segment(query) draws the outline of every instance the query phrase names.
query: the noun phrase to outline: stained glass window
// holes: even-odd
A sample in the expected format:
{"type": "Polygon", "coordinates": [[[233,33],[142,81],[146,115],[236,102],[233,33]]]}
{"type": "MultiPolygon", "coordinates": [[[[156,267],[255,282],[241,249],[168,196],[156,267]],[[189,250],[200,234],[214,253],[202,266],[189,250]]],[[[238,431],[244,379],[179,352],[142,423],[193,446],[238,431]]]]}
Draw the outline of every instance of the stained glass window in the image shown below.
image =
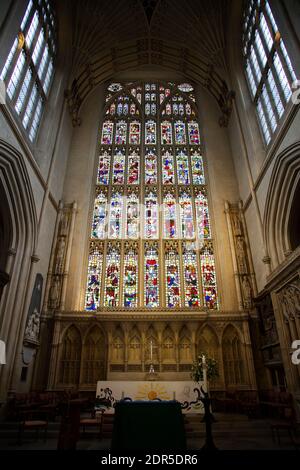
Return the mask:
{"type": "Polygon", "coordinates": [[[183,256],[184,264],[184,275],[185,297],[185,305],[189,307],[198,307],[200,303],[199,298],[198,276],[197,259],[195,250],[192,246],[186,245],[183,256]]]}
{"type": "Polygon", "coordinates": [[[199,128],[198,123],[194,121],[190,121],[189,123],[188,121],[188,127],[189,141],[190,145],[199,145],[200,143],[199,128]]]}
{"type": "Polygon", "coordinates": [[[109,180],[110,166],[111,157],[110,150],[108,151],[102,151],[99,157],[98,171],[97,174],[97,182],[98,184],[107,185],[109,184],[109,180]]]}
{"type": "Polygon", "coordinates": [[[172,145],[172,127],[171,122],[167,121],[163,121],[161,124],[161,144],[164,145],[172,145]]]}
{"type": "Polygon", "coordinates": [[[128,158],[128,169],[127,174],[128,172],[127,184],[131,185],[132,184],[139,184],[139,169],[140,159],[139,154],[135,151],[131,151],[128,158]]]}
{"type": "Polygon", "coordinates": [[[102,132],[101,143],[104,145],[110,145],[112,144],[113,134],[114,123],[110,121],[105,121],[103,124],[102,128],[102,132]]]}
{"type": "Polygon", "coordinates": [[[106,234],[106,224],[107,200],[106,195],[102,192],[100,192],[95,199],[93,215],[92,230],[91,238],[104,239],[106,234]]]}
{"type": "Polygon", "coordinates": [[[174,197],[171,193],[167,193],[164,198],[164,234],[165,238],[175,238],[176,236],[176,201],[174,197]]]}
{"type": "Polygon", "coordinates": [[[147,121],[145,125],[145,144],[147,145],[152,144],[156,144],[156,122],[154,121],[147,121]]]}
{"type": "Polygon", "coordinates": [[[203,290],[204,304],[210,309],[215,309],[218,307],[217,298],[216,278],[215,269],[215,265],[213,252],[211,247],[205,246],[202,250],[200,255],[201,261],[201,268],[202,284],[203,290]]]}
{"type": "Polygon", "coordinates": [[[117,145],[122,145],[126,144],[127,130],[127,123],[124,121],[118,121],[116,124],[115,143],[117,145]]]}
{"type": "Polygon", "coordinates": [[[208,207],[207,198],[204,191],[200,191],[195,199],[196,213],[197,222],[198,236],[201,239],[207,239],[211,237],[210,230],[210,224],[209,211],[208,207]]]}
{"type": "Polygon", "coordinates": [[[124,307],[131,308],[137,307],[138,297],[138,256],[136,250],[130,248],[125,255],[124,262],[124,307]]]}
{"type": "Polygon", "coordinates": [[[187,239],[194,238],[194,230],[193,213],[193,209],[191,200],[191,196],[186,192],[183,192],[179,198],[180,213],[181,229],[181,234],[182,238],[187,239]]]}
{"type": "Polygon", "coordinates": [[[157,159],[156,155],[152,150],[146,149],[145,162],[145,184],[157,184],[157,159]]]}
{"type": "Polygon", "coordinates": [[[180,301],[180,285],[179,262],[179,256],[177,252],[171,250],[166,252],[165,259],[166,283],[166,306],[169,308],[179,307],[181,302],[180,301]]]}
{"type": "Polygon", "coordinates": [[[168,151],[164,151],[162,155],[162,174],[163,184],[175,184],[174,163],[174,158],[172,154],[168,151]]]}
{"type": "Polygon", "coordinates": [[[115,153],[114,157],[113,166],[113,184],[124,184],[125,166],[125,150],[123,149],[124,150],[119,150],[115,153]]]}
{"type": "Polygon", "coordinates": [[[120,254],[118,248],[110,248],[107,255],[106,262],[105,285],[105,290],[104,305],[107,307],[114,307],[118,306],[119,300],[119,294],[120,272],[120,254]]]}
{"type": "Polygon", "coordinates": [[[145,238],[149,239],[153,239],[158,238],[158,206],[157,195],[150,191],[145,198],[145,238]]]}
{"type": "Polygon", "coordinates": [[[175,144],[178,145],[185,145],[186,143],[186,138],[185,123],[181,121],[177,121],[174,123],[175,139],[175,144]]]}
{"type": "Polygon", "coordinates": [[[185,151],[179,151],[177,154],[177,159],[176,157],[177,163],[177,172],[178,184],[187,185],[190,183],[189,170],[189,166],[188,157],[185,151]]]}
{"type": "Polygon", "coordinates": [[[123,204],[123,198],[122,194],[118,192],[114,192],[111,197],[110,206],[110,220],[109,237],[115,239],[121,238],[122,232],[122,226],[123,204]]]}
{"type": "Polygon", "coordinates": [[[154,308],[159,306],[159,285],[158,278],[159,274],[158,269],[158,251],[156,247],[150,247],[145,250],[145,306],[149,308],[154,308]]]}
{"type": "Polygon", "coordinates": [[[88,261],[88,268],[87,283],[85,301],[85,309],[88,311],[93,311],[97,309],[100,305],[100,296],[101,282],[103,259],[103,255],[101,251],[96,247],[95,248],[92,244],[91,248],[88,261]]]}
{"type": "Polygon", "coordinates": [[[139,145],[140,143],[140,132],[141,126],[140,122],[136,121],[134,121],[130,123],[129,138],[129,144],[132,145],[139,145]]]}
{"type": "Polygon", "coordinates": [[[183,83],[183,84],[178,85],[178,89],[183,92],[189,92],[193,91],[193,89],[192,85],[191,85],[187,83],[183,83]]]}
{"type": "Polygon", "coordinates": [[[197,152],[193,152],[191,156],[192,170],[193,180],[193,184],[196,185],[204,185],[205,183],[204,170],[203,165],[203,161],[202,156],[197,152]]]}
{"type": "Polygon", "coordinates": [[[132,193],[127,196],[127,237],[130,238],[134,239],[138,237],[139,231],[139,201],[138,196],[134,193],[132,193]]]}

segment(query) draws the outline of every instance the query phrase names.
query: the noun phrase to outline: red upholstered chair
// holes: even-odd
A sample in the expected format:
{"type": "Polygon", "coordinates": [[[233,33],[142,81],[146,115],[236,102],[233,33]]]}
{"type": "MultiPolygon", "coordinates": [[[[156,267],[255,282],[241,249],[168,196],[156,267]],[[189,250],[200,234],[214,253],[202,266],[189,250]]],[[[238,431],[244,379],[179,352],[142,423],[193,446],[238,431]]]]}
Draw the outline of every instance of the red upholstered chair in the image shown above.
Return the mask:
{"type": "Polygon", "coordinates": [[[38,416],[34,413],[25,411],[19,423],[19,431],[18,438],[19,444],[22,444],[23,437],[26,430],[31,432],[35,431],[36,440],[38,439],[40,430],[44,430],[44,438],[45,442],[47,439],[48,423],[48,419],[46,415],[44,419],[42,415],[38,416]]]}

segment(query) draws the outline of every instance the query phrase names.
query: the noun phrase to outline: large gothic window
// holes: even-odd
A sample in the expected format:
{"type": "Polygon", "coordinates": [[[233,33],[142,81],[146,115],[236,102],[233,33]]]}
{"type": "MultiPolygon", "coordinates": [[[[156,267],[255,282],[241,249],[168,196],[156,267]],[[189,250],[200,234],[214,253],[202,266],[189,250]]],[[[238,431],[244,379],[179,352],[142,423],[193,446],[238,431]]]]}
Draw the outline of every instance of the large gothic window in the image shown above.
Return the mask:
{"type": "Polygon", "coordinates": [[[20,26],[19,32],[16,31],[16,37],[0,75],[0,79],[5,81],[6,87],[7,95],[27,132],[30,140],[34,141],[36,137],[44,106],[49,94],[51,84],[54,72],[54,62],[56,54],[56,22],[51,0],[30,0],[20,26]]]}
{"type": "Polygon", "coordinates": [[[264,139],[265,143],[269,144],[271,138],[277,127],[279,121],[292,94],[292,84],[297,79],[285,46],[268,1],[250,0],[244,12],[243,52],[245,61],[245,70],[252,98],[256,106],[258,118],[264,139]]]}
{"type": "Polygon", "coordinates": [[[99,153],[94,203],[92,213],[85,308],[90,311],[105,308],[133,309],[144,308],[153,309],[165,308],[171,311],[180,308],[188,309],[201,308],[218,309],[218,300],[214,254],[209,207],[202,153],[202,140],[197,119],[198,112],[193,85],[186,83],[179,84],[150,82],[146,83],[113,83],[108,86],[103,122],[99,134],[99,153]]]}

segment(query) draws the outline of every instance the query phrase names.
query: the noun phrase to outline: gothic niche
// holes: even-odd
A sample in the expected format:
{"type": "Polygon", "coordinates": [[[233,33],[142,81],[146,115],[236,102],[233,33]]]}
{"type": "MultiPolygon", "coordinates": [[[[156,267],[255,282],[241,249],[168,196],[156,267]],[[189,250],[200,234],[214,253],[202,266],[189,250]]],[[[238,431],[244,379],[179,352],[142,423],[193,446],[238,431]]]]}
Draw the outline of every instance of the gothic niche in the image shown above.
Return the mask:
{"type": "Polygon", "coordinates": [[[24,337],[24,345],[32,347],[36,347],[39,343],[40,322],[41,299],[43,283],[43,279],[42,275],[38,273],[36,276],[35,284],[33,290],[30,304],[28,314],[25,330],[24,337]]]}
{"type": "Polygon", "coordinates": [[[190,333],[186,326],[184,326],[181,331],[179,337],[179,360],[180,364],[185,364],[190,365],[192,362],[192,350],[190,337],[190,333]]]}
{"type": "Polygon", "coordinates": [[[232,325],[228,325],[225,330],[223,335],[222,346],[223,356],[223,360],[225,379],[226,386],[229,387],[245,384],[245,363],[244,358],[243,347],[241,342],[239,333],[236,328],[232,325]]]}
{"type": "Polygon", "coordinates": [[[141,364],[142,362],[141,338],[140,334],[137,328],[135,326],[130,333],[129,345],[128,358],[128,363],[135,364],[141,364]]]}
{"type": "Polygon", "coordinates": [[[74,386],[77,387],[79,383],[80,372],[81,354],[82,346],[81,335],[78,329],[73,325],[67,329],[64,335],[62,344],[60,361],[59,374],[59,382],[64,385],[74,386]]]}

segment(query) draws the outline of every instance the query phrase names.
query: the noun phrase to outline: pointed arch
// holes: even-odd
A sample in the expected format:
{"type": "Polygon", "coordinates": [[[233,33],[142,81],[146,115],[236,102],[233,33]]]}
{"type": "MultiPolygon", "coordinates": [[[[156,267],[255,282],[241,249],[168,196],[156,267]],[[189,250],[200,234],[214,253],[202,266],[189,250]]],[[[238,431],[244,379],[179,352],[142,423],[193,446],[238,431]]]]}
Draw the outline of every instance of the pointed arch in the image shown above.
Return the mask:
{"type": "Polygon", "coordinates": [[[184,325],[181,330],[179,334],[179,363],[182,364],[191,364],[193,359],[192,350],[191,333],[189,329],[186,325],[184,325]]]}
{"type": "Polygon", "coordinates": [[[162,339],[162,362],[167,363],[175,363],[176,361],[175,339],[174,331],[173,330],[170,325],[167,325],[164,330],[163,332],[162,339]]]}
{"type": "Polygon", "coordinates": [[[226,327],[223,333],[222,344],[223,360],[225,380],[225,384],[230,387],[235,386],[242,385],[246,383],[245,356],[244,349],[240,334],[237,328],[231,324],[226,326],[226,327]]]}
{"type": "Polygon", "coordinates": [[[83,355],[82,368],[81,383],[95,385],[98,380],[105,379],[105,368],[107,351],[107,345],[105,336],[102,330],[99,326],[95,325],[90,328],[85,336],[83,346],[83,355]]]}
{"type": "Polygon", "coordinates": [[[203,353],[209,355],[207,356],[219,360],[219,340],[217,334],[214,329],[211,325],[205,324],[199,331],[197,337],[197,354],[203,353]]]}
{"type": "Polygon", "coordinates": [[[141,335],[139,330],[137,326],[135,325],[131,331],[130,330],[129,340],[128,361],[129,363],[136,364],[140,364],[142,361],[142,344],[141,335]]]}
{"type": "Polygon", "coordinates": [[[64,334],[61,349],[59,372],[59,382],[64,385],[77,387],[79,383],[80,371],[81,358],[82,344],[81,334],[77,327],[72,324],[66,330],[64,334]]]}

